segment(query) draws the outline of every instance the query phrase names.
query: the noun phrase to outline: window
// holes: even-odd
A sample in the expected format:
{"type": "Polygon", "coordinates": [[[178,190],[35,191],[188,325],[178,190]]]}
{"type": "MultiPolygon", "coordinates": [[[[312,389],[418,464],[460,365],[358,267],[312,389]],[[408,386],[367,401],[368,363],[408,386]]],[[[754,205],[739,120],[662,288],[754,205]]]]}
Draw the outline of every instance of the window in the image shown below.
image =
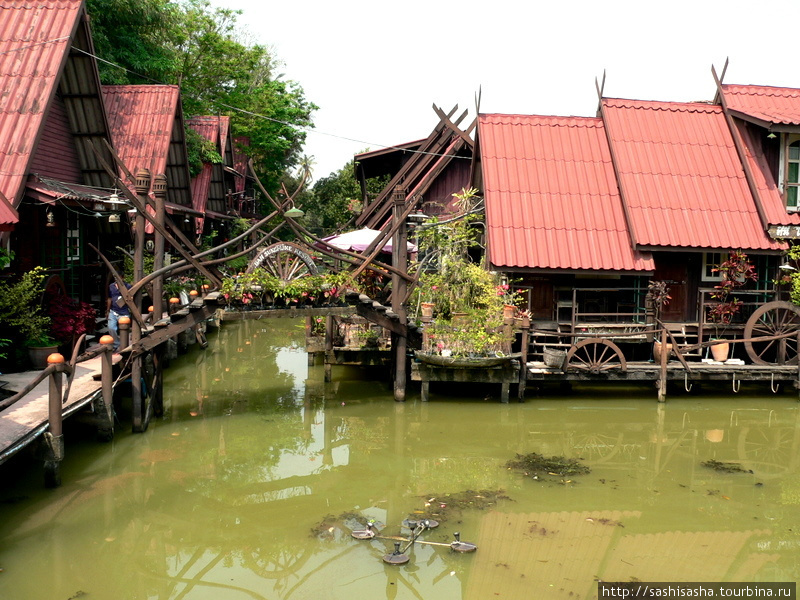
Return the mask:
{"type": "Polygon", "coordinates": [[[721,253],[715,253],[707,252],[703,254],[703,262],[702,281],[705,282],[720,281],[722,278],[721,273],[713,271],[713,268],[721,263],[723,259],[721,253]]]}
{"type": "Polygon", "coordinates": [[[788,145],[786,155],[785,197],[787,209],[791,211],[796,211],[800,210],[798,206],[798,187],[800,187],[800,139],[788,145]]]}

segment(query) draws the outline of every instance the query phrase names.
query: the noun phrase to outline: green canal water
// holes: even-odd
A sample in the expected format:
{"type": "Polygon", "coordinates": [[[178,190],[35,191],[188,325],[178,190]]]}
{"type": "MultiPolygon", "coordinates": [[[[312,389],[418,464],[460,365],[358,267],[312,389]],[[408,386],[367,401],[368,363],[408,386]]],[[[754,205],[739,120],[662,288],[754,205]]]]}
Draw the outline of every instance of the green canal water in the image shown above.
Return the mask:
{"type": "Polygon", "coordinates": [[[648,388],[583,388],[565,396],[556,391],[505,406],[496,402],[497,389],[432,386],[432,402],[422,404],[414,387],[406,404],[394,403],[386,374],[334,369],[334,383],[324,383],[322,366],[308,367],[299,320],[267,320],[226,325],[206,351],[195,349],[173,363],[167,375],[165,412],[144,434],[130,435],[128,421],[111,444],[94,443],[77,422],[69,428],[62,488],[43,490],[40,462],[20,456],[0,471],[0,597],[4,600],[49,599],[391,599],[594,598],[597,581],[800,581],[800,414],[794,392],[776,396],[761,387],[734,393],[674,394],[661,406],[648,388]],[[356,541],[348,533],[374,518],[385,536],[405,535],[404,518],[430,515],[442,522],[419,539],[449,544],[455,532],[479,547],[476,553],[460,554],[442,546],[414,545],[404,566],[388,566],[381,557],[394,549],[390,540],[356,541]],[[504,463],[529,452],[577,459],[592,472],[565,476],[509,471],[504,463]],[[740,464],[742,472],[721,473],[700,464],[709,460],[740,464]]]}

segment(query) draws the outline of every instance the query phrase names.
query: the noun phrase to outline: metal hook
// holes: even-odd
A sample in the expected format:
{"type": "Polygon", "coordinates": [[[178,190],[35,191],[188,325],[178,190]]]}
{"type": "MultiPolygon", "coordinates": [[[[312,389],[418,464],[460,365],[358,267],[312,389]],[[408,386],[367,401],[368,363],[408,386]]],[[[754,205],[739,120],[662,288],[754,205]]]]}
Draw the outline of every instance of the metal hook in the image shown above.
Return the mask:
{"type": "Polygon", "coordinates": [[[771,376],[771,381],[770,388],[772,392],[772,393],[777,394],[779,389],[780,389],[780,384],[775,385],[774,382],[774,373],[772,373],[771,376]]]}
{"type": "Polygon", "coordinates": [[[686,393],[691,392],[693,385],[688,382],[688,373],[685,373],[685,378],[684,385],[686,393]]]}
{"type": "Polygon", "coordinates": [[[741,385],[741,380],[739,381],[737,386],[737,381],[735,375],[734,375],[732,379],[732,387],[733,393],[738,393],[741,385]]]}

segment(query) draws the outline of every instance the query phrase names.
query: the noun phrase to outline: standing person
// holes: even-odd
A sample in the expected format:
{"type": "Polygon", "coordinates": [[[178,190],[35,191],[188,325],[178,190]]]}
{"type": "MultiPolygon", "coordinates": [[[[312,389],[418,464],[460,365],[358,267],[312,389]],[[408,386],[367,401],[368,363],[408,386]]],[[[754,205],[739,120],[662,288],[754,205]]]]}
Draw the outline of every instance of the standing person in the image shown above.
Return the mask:
{"type": "MultiPolygon", "coordinates": [[[[107,319],[108,329],[114,340],[114,351],[119,350],[118,319],[122,316],[131,316],[130,310],[122,298],[121,293],[116,282],[112,282],[109,286],[109,292],[107,300],[107,319]]],[[[126,282],[125,285],[127,289],[131,289],[132,285],[126,282]]]]}

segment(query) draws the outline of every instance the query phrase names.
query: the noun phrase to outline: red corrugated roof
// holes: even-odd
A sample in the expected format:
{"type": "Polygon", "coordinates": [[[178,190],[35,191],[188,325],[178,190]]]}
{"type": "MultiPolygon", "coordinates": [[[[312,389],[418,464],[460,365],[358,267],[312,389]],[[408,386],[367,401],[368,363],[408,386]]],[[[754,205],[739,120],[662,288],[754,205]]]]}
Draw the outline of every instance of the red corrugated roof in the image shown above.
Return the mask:
{"type": "Polygon", "coordinates": [[[761,223],[729,130],[720,106],[700,103],[684,103],[605,99],[602,103],[603,117],[615,155],[619,183],[628,211],[634,242],[641,246],[652,247],[763,250],[779,250],[782,245],[770,239],[761,223]]]}
{"type": "MultiPolygon", "coordinates": [[[[186,119],[186,124],[199,134],[213,143],[216,149],[224,159],[225,147],[228,140],[230,121],[230,116],[195,116],[186,119]]],[[[211,190],[211,185],[214,165],[206,162],[201,172],[191,180],[191,190],[193,207],[199,211],[205,213],[207,204],[211,190]]],[[[202,220],[198,219],[196,226],[198,233],[202,233],[203,225],[202,220]]]]}
{"type": "Polygon", "coordinates": [[[722,88],[726,103],[729,109],[768,123],[792,125],[800,125],[800,89],[752,85],[732,85],[724,84],[722,88]]]}
{"type": "Polygon", "coordinates": [[[113,142],[119,156],[131,172],[135,173],[139,168],[148,168],[153,175],[166,172],[169,147],[180,93],[178,86],[168,85],[123,85],[119,86],[103,86],[102,91],[107,111],[113,142]]]}
{"type": "Polygon", "coordinates": [[[654,265],[651,255],[633,251],[616,183],[602,121],[596,118],[507,115],[480,115],[478,127],[484,188],[490,259],[494,266],[548,269],[630,271],[653,271],[654,265]]]}
{"type": "Polygon", "coordinates": [[[749,164],[750,168],[767,221],[769,225],[800,225],[800,213],[788,213],[782,195],[775,182],[766,160],[761,144],[756,142],[752,137],[746,123],[740,120],[735,120],[736,125],[744,145],[746,158],[749,164]]]}
{"type": "MultiPolygon", "coordinates": [[[[23,192],[27,169],[45,111],[54,90],[65,53],[70,48],[70,38],[82,7],[82,0],[53,0],[46,2],[28,2],[9,0],[0,0],[0,192],[15,206],[19,201],[23,192]]],[[[18,217],[5,202],[0,202],[0,227],[18,222],[18,217]]]]}
{"type": "Polygon", "coordinates": [[[238,193],[245,191],[246,185],[246,177],[248,174],[248,165],[249,157],[240,148],[250,146],[250,141],[248,137],[237,136],[234,139],[233,149],[234,169],[242,176],[235,179],[235,187],[234,191],[238,193]]]}

